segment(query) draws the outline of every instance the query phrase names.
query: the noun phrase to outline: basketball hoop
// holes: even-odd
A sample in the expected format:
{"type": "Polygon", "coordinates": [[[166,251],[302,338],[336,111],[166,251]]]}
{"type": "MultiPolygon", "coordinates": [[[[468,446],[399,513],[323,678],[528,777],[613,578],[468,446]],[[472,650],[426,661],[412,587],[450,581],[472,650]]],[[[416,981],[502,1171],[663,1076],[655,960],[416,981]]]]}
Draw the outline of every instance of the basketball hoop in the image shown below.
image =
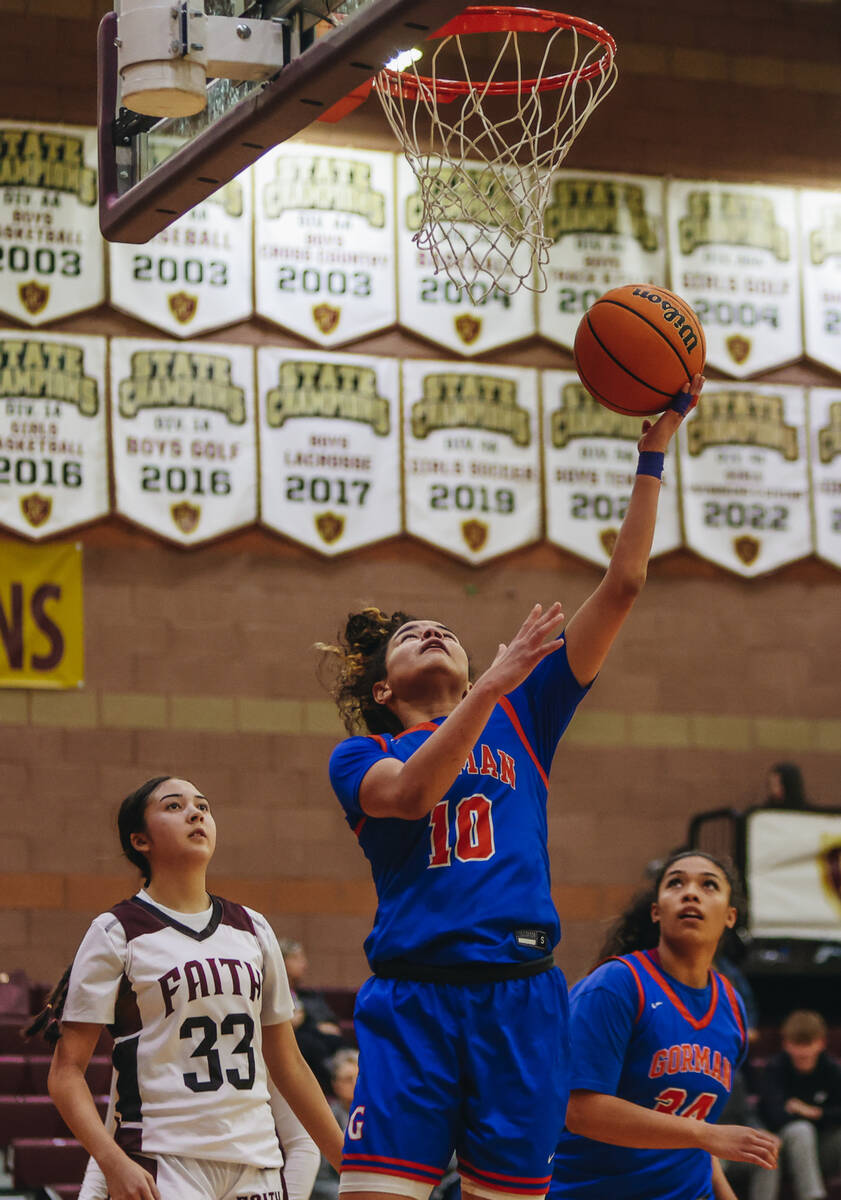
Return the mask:
{"type": "Polygon", "coordinates": [[[415,174],[420,190],[419,222],[413,240],[430,253],[436,268],[474,296],[476,285],[512,294],[522,287],[543,292],[547,285],[545,270],[553,240],[544,234],[543,213],[549,198],[551,175],[560,165],[587,118],[617,81],[616,44],[610,34],[589,20],[531,8],[471,6],[432,35],[436,45],[423,75],[414,61],[402,71],[389,64],[373,82],[387,118],[415,174]],[[474,35],[503,35],[484,80],[473,81],[465,38],[474,35]],[[528,68],[525,34],[545,35],[535,68],[528,68]],[[547,72],[566,52],[569,68],[559,75],[547,72]],[[464,79],[443,77],[453,64],[464,79]],[[498,77],[513,58],[509,78],[498,77]]]}

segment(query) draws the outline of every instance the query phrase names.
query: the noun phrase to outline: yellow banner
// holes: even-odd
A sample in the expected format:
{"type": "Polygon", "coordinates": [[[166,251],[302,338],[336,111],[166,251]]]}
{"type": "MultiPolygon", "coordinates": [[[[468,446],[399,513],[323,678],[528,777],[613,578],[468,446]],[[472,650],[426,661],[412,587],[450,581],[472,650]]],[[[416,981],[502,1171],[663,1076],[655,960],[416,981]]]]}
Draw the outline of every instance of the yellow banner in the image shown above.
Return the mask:
{"type": "Polygon", "coordinates": [[[83,633],[82,552],[80,543],[58,543],[41,546],[32,546],[12,541],[0,541],[0,687],[47,688],[75,688],[83,684],[83,633]]]}

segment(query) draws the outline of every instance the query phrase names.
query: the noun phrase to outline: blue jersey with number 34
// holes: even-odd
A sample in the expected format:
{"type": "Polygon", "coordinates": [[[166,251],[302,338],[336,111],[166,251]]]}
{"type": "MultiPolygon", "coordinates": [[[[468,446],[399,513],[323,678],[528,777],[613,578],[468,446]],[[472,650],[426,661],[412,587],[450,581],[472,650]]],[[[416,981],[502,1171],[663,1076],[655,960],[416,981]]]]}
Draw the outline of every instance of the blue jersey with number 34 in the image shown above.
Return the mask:
{"type": "MultiPolygon", "coordinates": [[[[664,973],[655,950],[606,961],[573,988],[570,995],[570,1038],[572,1049],[570,1088],[616,1096],[648,1109],[709,1122],[717,1121],[731,1091],[733,1073],[745,1055],[745,1017],[741,1000],[725,977],[711,971],[706,988],[692,988],[664,973]]],[[[638,1149],[609,1145],[564,1131],[557,1149],[550,1200],[696,1200],[713,1197],[711,1155],[700,1149],[638,1149]]]]}
{"type": "Polygon", "coordinates": [[[416,820],[368,817],[359,806],[359,790],[366,773],[376,762],[389,757],[404,762],[433,734],[443,718],[398,733],[349,738],[336,748],[330,759],[331,783],[370,863],[378,897],[374,927],[364,946],[371,966],[397,958],[436,966],[472,962],[519,962],[545,956],[560,939],[559,919],[551,898],[546,809],[548,774],[556,746],[586,690],[573,676],[563,644],[540,663],[521,685],[497,703],[480,737],[451,787],[426,817],[416,820]]]}

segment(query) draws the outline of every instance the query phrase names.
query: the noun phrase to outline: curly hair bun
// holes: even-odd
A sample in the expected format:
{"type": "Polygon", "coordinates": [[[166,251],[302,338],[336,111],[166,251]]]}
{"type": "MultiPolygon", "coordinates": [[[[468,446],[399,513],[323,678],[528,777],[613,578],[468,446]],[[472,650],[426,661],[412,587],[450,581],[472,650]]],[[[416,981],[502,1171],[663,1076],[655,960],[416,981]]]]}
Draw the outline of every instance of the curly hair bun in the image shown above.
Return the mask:
{"type": "Polygon", "coordinates": [[[345,631],[345,638],[351,650],[369,654],[377,650],[391,634],[391,619],[378,608],[370,607],[349,615],[345,631]]]}

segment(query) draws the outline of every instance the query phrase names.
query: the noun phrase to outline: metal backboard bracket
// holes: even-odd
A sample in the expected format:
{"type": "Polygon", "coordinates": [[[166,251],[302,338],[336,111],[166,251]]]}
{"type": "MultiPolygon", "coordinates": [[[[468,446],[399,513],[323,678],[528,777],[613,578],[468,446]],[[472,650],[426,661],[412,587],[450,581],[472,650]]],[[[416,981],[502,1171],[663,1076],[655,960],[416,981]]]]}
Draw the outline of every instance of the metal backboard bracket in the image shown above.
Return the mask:
{"type": "MultiPolygon", "coordinates": [[[[121,184],[118,152],[126,153],[132,138],[125,135],[125,125],[132,126],[131,114],[122,113],[118,122],[117,13],[104,15],[98,33],[98,128],[101,232],[108,241],[144,243],[223,186],[268,150],[306,128],[324,112],[376,73],[384,63],[438,28],[463,7],[461,0],[376,0],[369,7],[357,10],[295,57],[294,53],[272,81],[257,85],[254,91],[126,190],[121,184]]],[[[149,129],[149,118],[140,118],[144,128],[149,129]]]]}

